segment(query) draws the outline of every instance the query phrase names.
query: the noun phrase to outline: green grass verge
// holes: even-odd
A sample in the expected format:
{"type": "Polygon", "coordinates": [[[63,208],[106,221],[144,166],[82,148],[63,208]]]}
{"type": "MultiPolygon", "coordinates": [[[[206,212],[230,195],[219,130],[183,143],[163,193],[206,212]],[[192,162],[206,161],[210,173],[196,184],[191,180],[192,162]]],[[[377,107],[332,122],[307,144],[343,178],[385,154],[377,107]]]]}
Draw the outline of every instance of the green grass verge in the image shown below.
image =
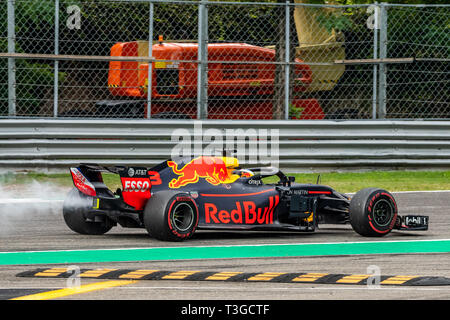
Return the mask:
{"type": "MultiPolygon", "coordinates": [[[[343,173],[329,172],[321,173],[320,184],[328,185],[341,192],[354,192],[367,187],[377,187],[392,191],[438,190],[450,190],[450,171],[371,171],[373,172],[350,173],[343,173]]],[[[49,183],[68,188],[72,186],[72,180],[69,174],[43,174],[39,173],[13,174],[6,174],[0,175],[0,185],[6,187],[16,185],[26,184],[34,180],[41,183],[49,183]]],[[[298,173],[296,174],[288,174],[295,176],[297,183],[316,183],[319,173],[298,173]]],[[[119,175],[104,173],[103,177],[106,184],[112,191],[121,187],[119,175]]],[[[275,177],[263,180],[267,183],[276,181],[275,177]]]]}
{"type": "MultiPolygon", "coordinates": [[[[429,190],[450,190],[450,171],[371,171],[373,172],[350,173],[334,173],[336,172],[321,173],[320,184],[326,185],[330,186],[336,190],[342,192],[356,192],[364,188],[371,187],[376,187],[385,189],[389,191],[406,191],[429,190]]],[[[311,174],[291,174],[296,177],[296,182],[301,183],[316,183],[319,173],[311,174]]]]}

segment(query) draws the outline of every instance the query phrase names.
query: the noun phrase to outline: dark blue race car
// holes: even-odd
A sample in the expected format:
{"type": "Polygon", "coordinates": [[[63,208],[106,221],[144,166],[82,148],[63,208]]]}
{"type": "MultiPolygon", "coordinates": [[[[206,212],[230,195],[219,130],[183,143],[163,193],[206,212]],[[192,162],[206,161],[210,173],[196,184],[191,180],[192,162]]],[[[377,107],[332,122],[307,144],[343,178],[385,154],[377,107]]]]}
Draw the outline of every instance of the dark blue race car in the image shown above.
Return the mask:
{"type": "Polygon", "coordinates": [[[75,187],[69,194],[64,202],[63,213],[66,224],[74,231],[83,234],[104,234],[119,223],[122,227],[139,228],[146,228],[151,236],[160,240],[176,241],[188,239],[199,229],[258,230],[268,231],[281,230],[310,232],[316,230],[319,224],[343,224],[350,223],[354,231],[363,236],[372,237],[386,236],[392,230],[428,230],[428,216],[399,216],[395,199],[388,191],[376,188],[366,188],[356,193],[352,198],[325,185],[295,183],[294,177],[288,177],[275,167],[267,167],[244,169],[240,168],[237,159],[232,157],[202,157],[184,158],[177,161],[167,160],[152,168],[116,166],[105,167],[94,164],[81,164],[77,167],[70,169],[75,187]],[[122,187],[113,192],[103,183],[102,171],[112,172],[120,176],[122,187]],[[274,176],[278,178],[276,183],[264,183],[263,179],[274,176]]]}

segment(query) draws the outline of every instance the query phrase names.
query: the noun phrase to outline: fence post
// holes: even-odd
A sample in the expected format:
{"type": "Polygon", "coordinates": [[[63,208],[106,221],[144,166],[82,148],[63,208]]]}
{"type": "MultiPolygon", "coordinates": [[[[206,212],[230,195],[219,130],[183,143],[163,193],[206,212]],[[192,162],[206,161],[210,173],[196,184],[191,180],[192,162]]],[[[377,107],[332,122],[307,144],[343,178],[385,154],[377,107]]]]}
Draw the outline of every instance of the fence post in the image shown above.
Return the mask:
{"type": "MultiPolygon", "coordinates": [[[[373,40],[373,59],[377,59],[378,57],[378,41],[379,19],[379,7],[378,2],[374,2],[374,11],[373,40]]],[[[373,85],[372,90],[373,88],[372,107],[372,119],[376,119],[377,117],[377,91],[378,77],[377,72],[378,68],[377,64],[373,64],[373,85]]]]}
{"type": "MultiPolygon", "coordinates": [[[[151,107],[152,85],[153,61],[148,61],[148,65],[147,86],[147,114],[146,116],[149,120],[151,117],[151,107]]],[[[153,35],[154,4],[155,3],[151,2],[150,1],[149,8],[149,31],[148,50],[148,54],[149,58],[152,58],[153,35]]]]}
{"type": "MultiPolygon", "coordinates": [[[[379,63],[379,77],[378,100],[378,115],[380,119],[385,119],[387,111],[386,108],[386,88],[387,84],[386,79],[386,75],[387,67],[385,63],[379,63]]],[[[379,45],[379,58],[382,59],[387,58],[387,16],[386,3],[381,3],[379,11],[380,11],[379,22],[380,26],[379,45]]]]}
{"type": "Polygon", "coordinates": [[[286,1],[285,6],[285,81],[284,85],[285,95],[284,93],[285,99],[285,114],[284,116],[285,120],[289,120],[289,103],[290,103],[289,99],[290,95],[289,96],[290,84],[290,44],[291,46],[290,39],[290,10],[289,1],[286,1]]]}
{"type": "Polygon", "coordinates": [[[203,119],[207,118],[207,85],[208,81],[207,72],[207,58],[208,26],[208,20],[207,6],[202,2],[199,3],[198,18],[198,67],[197,90],[197,119],[203,119]]]}
{"type": "MultiPolygon", "coordinates": [[[[58,106],[59,84],[59,61],[55,59],[54,64],[54,98],[53,113],[53,117],[58,117],[58,106]]],[[[59,10],[60,6],[59,4],[59,0],[55,0],[55,24],[54,29],[55,27],[54,48],[54,54],[57,55],[59,54],[59,10]]]]}
{"type": "MultiPolygon", "coordinates": [[[[8,116],[16,116],[16,66],[14,58],[8,58],[8,116]]],[[[15,36],[15,4],[14,0],[8,0],[7,5],[7,20],[8,28],[7,26],[8,48],[8,53],[15,53],[15,45],[16,41],[15,36]]]]}

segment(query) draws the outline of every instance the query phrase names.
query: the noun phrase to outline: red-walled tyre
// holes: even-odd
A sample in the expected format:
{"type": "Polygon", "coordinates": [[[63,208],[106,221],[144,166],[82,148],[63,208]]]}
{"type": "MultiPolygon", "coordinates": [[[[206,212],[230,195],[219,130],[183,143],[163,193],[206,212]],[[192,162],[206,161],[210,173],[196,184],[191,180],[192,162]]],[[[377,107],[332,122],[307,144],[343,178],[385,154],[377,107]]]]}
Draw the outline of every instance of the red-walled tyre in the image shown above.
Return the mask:
{"type": "Polygon", "coordinates": [[[197,227],[199,219],[198,213],[198,209],[193,199],[188,194],[157,193],[149,199],[144,210],[144,224],[149,234],[158,240],[169,241],[180,241],[188,239],[193,235],[197,227]]]}
{"type": "Polygon", "coordinates": [[[361,190],[354,195],[350,203],[350,222],[354,231],[363,236],[370,237],[381,237],[386,235],[391,232],[396,222],[398,214],[397,206],[394,197],[386,190],[374,188],[367,188],[361,190]]]}

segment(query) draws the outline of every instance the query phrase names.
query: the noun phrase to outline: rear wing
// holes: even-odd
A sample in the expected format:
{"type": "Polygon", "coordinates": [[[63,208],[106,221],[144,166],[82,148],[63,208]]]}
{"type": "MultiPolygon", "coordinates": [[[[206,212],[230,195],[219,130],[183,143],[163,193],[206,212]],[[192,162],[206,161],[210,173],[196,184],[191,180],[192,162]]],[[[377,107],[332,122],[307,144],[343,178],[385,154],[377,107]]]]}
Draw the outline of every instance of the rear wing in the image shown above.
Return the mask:
{"type": "Polygon", "coordinates": [[[95,172],[109,172],[119,174],[123,171],[127,169],[127,167],[123,166],[102,166],[97,164],[87,163],[79,163],[81,164],[77,167],[80,168],[84,168],[83,169],[95,172]]]}
{"type": "Polygon", "coordinates": [[[146,202],[151,197],[151,179],[147,168],[143,167],[108,166],[103,166],[96,164],[86,163],[82,163],[77,167],[70,168],[71,173],[74,185],[79,191],[91,197],[112,199],[113,198],[121,198],[127,204],[133,207],[137,210],[142,210],[146,202]],[[122,188],[114,192],[108,189],[103,180],[102,172],[108,172],[120,175],[122,188]]]}
{"type": "Polygon", "coordinates": [[[96,196],[113,197],[114,195],[107,187],[104,183],[103,178],[101,174],[102,171],[106,171],[114,173],[118,173],[125,168],[120,169],[119,167],[105,167],[94,164],[81,164],[77,167],[71,167],[70,171],[74,185],[79,191],[89,196],[96,197],[96,196]]]}

